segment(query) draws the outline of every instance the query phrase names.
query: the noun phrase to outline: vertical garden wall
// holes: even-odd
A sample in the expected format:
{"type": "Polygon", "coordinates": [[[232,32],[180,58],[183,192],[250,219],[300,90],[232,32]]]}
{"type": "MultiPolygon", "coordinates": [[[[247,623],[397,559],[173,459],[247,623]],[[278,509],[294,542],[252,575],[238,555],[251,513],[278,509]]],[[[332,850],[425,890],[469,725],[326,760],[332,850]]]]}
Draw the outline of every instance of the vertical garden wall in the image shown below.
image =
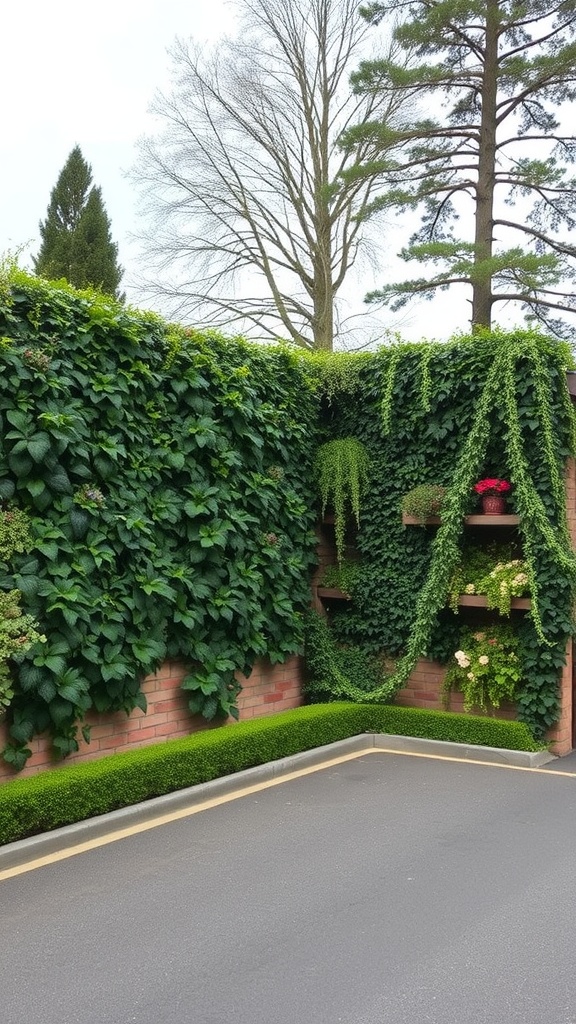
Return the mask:
{"type": "Polygon", "coordinates": [[[75,750],[88,711],[112,712],[146,706],[140,682],[169,658],[188,666],[183,682],[190,710],[211,719],[236,714],[237,673],[247,674],[260,656],[275,663],[300,650],[316,553],[315,526],[330,482],[318,454],[320,444],[352,438],[339,448],[360,460],[351,506],[355,563],[337,566],[351,599],[331,608],[328,622],[316,619],[307,634],[309,699],[392,700],[422,655],[453,665],[470,623],[454,598],[455,579],[465,582],[480,543],[465,527],[465,516],[475,510],[474,482],[484,477],[506,478],[511,484],[509,507],[520,519],[514,538],[529,583],[530,607],[505,619],[506,638],[521,667],[514,695],[518,714],[539,738],[557,718],[559,677],[571,631],[576,565],[567,530],[563,476],[566,460],[574,451],[574,417],[564,378],[571,358],[565,346],[528,332],[460,337],[446,344],[392,345],[372,354],[311,356],[174,327],[95,295],[52,286],[14,270],[0,282],[0,590],[6,594],[5,634],[27,624],[33,644],[12,635],[8,762],[23,766],[31,737],[45,731],[63,756],[75,750]],[[402,525],[402,496],[421,483],[446,488],[440,523],[433,529],[402,525]],[[21,513],[29,525],[30,543],[4,544],[4,531],[16,519],[25,534],[21,513]]]}
{"type": "Polygon", "coordinates": [[[308,690],[312,699],[349,698],[359,700],[388,700],[406,682],[418,658],[424,655],[451,665],[467,625],[465,611],[449,604],[455,577],[476,560],[482,541],[465,529],[465,516],[477,510],[473,483],[489,476],[510,481],[509,510],[520,517],[515,541],[528,578],[531,608],[504,620],[506,639],[518,653],[521,677],[514,693],[518,714],[539,737],[557,719],[559,678],[572,628],[572,608],[576,570],[566,522],[564,471],[567,458],[574,452],[574,417],[565,379],[572,357],[565,346],[531,332],[496,333],[458,338],[447,344],[395,345],[365,357],[333,357],[329,372],[324,374],[323,440],[355,437],[368,453],[369,475],[354,543],[359,562],[341,568],[348,573],[345,588],[353,599],[331,607],[329,634],[315,623],[309,634],[309,658],[312,669],[308,690]],[[440,526],[433,529],[403,526],[400,505],[406,493],[421,483],[446,487],[440,526]],[[375,656],[396,662],[380,683],[367,684],[366,657],[375,656]]]}
{"type": "Polygon", "coordinates": [[[309,603],[309,572],[314,559],[315,504],[312,465],[316,446],[317,400],[301,361],[286,349],[267,348],[168,326],[155,316],[133,312],[95,294],[73,292],[13,271],[2,283],[0,298],[0,493],[3,517],[15,508],[30,516],[31,547],[0,564],[2,591],[20,590],[23,612],[34,617],[47,640],[17,658],[10,717],[11,742],[4,756],[17,767],[25,762],[28,742],[36,732],[50,731],[55,749],[63,755],[77,748],[77,731],[89,708],[102,712],[145,706],[140,680],[168,658],[179,658],[190,667],[184,683],[191,709],[209,718],[234,712],[238,687],[234,671],[247,673],[260,655],[277,663],[300,646],[302,613],[309,603]]]}

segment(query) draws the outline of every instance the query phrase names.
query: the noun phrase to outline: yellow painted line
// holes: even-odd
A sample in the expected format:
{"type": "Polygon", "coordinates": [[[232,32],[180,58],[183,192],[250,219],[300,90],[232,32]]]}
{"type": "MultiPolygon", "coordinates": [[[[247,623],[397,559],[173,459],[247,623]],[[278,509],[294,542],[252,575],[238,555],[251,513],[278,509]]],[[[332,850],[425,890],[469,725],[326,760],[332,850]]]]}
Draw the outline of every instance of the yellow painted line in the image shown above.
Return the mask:
{"type": "Polygon", "coordinates": [[[576,772],[571,772],[541,767],[535,767],[514,765],[498,762],[491,762],[482,760],[421,752],[414,752],[383,748],[369,748],[361,753],[385,753],[413,757],[455,762],[465,764],[473,764],[487,767],[534,773],[540,773],[555,776],[576,777],[576,772]]]}
{"type": "Polygon", "coordinates": [[[225,794],[208,799],[195,805],[181,808],[124,828],[116,830],[64,849],[56,851],[4,870],[0,871],[0,881],[13,877],[123,839],[184,818],[264,790],[285,782],[305,776],[322,769],[331,767],[348,761],[363,755],[364,751],[351,753],[305,768],[225,794]]]}
{"type": "Polygon", "coordinates": [[[267,780],[247,787],[160,815],[145,821],[113,831],[67,848],[62,849],[1,871],[0,881],[8,879],[69,858],[132,836],[194,815],[210,809],[334,766],[372,754],[388,754],[444,761],[463,764],[567,777],[576,777],[576,772],[568,772],[539,768],[533,768],[439,754],[411,752],[379,747],[369,747],[267,780]]]}

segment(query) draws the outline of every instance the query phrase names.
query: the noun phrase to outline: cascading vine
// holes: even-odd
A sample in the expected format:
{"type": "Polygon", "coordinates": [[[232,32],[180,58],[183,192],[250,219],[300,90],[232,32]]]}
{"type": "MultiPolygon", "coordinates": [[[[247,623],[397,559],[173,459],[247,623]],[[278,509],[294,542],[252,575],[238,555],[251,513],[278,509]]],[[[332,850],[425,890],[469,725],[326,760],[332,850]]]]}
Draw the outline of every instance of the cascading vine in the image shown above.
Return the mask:
{"type": "Polygon", "coordinates": [[[354,700],[377,701],[390,699],[390,686],[401,689],[421,656],[438,656],[451,577],[460,560],[465,515],[471,510],[472,487],[482,473],[504,473],[510,478],[531,589],[531,611],[517,623],[525,656],[525,683],[517,702],[519,714],[530,726],[535,736],[542,736],[557,714],[559,673],[572,627],[571,606],[576,589],[576,558],[572,550],[567,521],[563,472],[566,457],[575,452],[576,420],[564,377],[572,357],[565,347],[538,334],[522,331],[478,334],[471,339],[460,337],[451,345],[397,345],[374,355],[374,370],[379,369],[379,394],[375,386],[333,412],[339,428],[353,431],[367,441],[372,464],[393,478],[392,488],[400,488],[400,477],[411,484],[436,483],[448,487],[437,534],[430,541],[415,529],[403,545],[397,536],[399,507],[387,504],[382,489],[367,506],[357,544],[366,562],[355,587],[354,606],[336,616],[333,627],[343,643],[368,641],[375,649],[378,637],[394,636],[399,630],[382,619],[381,605],[396,613],[398,599],[382,597],[385,579],[403,595],[399,585],[409,564],[412,547],[422,563],[424,546],[430,552],[422,583],[405,596],[402,614],[407,619],[411,600],[413,610],[395,671],[385,684],[361,696],[353,685],[343,688],[339,679],[338,695],[354,700]],[[451,411],[450,403],[460,404],[467,418],[451,411]],[[377,408],[381,431],[377,437],[374,416],[377,408]],[[453,451],[452,466],[448,469],[447,452],[453,451]],[[397,576],[390,575],[389,565],[397,566],[397,576]]]}

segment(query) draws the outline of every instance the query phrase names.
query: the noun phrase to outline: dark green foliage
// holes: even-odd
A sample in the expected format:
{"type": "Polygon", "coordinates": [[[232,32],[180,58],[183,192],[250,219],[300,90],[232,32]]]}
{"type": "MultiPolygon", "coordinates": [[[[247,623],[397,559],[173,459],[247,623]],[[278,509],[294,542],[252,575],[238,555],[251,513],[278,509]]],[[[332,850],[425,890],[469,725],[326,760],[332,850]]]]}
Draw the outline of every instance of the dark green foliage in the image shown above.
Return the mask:
{"type": "Polygon", "coordinates": [[[235,710],[235,669],[247,674],[260,655],[278,663],[300,647],[302,614],[309,602],[309,571],[315,556],[315,492],[313,462],[316,447],[317,401],[307,384],[299,358],[287,350],[224,340],[217,334],[169,329],[156,316],[131,312],[99,295],[76,294],[16,272],[0,307],[0,364],[0,493],[32,516],[33,551],[15,557],[15,572],[0,580],[2,590],[20,589],[24,610],[37,618],[49,641],[25,658],[18,673],[10,727],[12,743],[4,755],[18,767],[26,758],[26,745],[33,735],[48,728],[61,755],[76,749],[76,724],[90,708],[107,712],[146,706],[139,681],[167,658],[180,658],[191,668],[184,683],[192,709],[211,719],[235,710]],[[47,364],[25,357],[32,346],[46,356],[47,364]]]}
{"type": "Polygon", "coordinates": [[[322,578],[319,584],[321,587],[334,588],[341,590],[344,594],[353,595],[354,587],[360,568],[359,563],[355,561],[350,561],[345,559],[340,563],[327,566],[322,574],[322,578]]]}
{"type": "MultiPolygon", "coordinates": [[[[521,635],[527,675],[518,700],[519,713],[538,737],[557,717],[559,672],[565,658],[566,643],[571,634],[571,605],[576,579],[576,566],[567,535],[562,475],[566,457],[574,451],[574,421],[564,373],[572,361],[566,347],[531,332],[492,333],[435,345],[399,345],[362,359],[355,394],[333,394],[326,411],[325,429],[357,436],[365,445],[370,459],[371,485],[365,496],[357,543],[361,558],[351,605],[333,617],[332,627],[336,640],[401,658],[392,683],[402,687],[418,657],[425,655],[446,662],[458,647],[458,635],[466,614],[455,615],[446,608],[452,576],[462,557],[464,537],[463,516],[477,509],[473,483],[487,474],[511,480],[510,510],[521,516],[520,542],[531,573],[532,612],[524,616],[514,613],[521,635]],[[400,511],[401,497],[418,484],[437,483],[448,488],[440,528],[402,527],[400,511]]],[[[482,545],[488,540],[485,531],[478,531],[476,541],[482,545]]],[[[357,699],[341,688],[336,696],[357,699]]],[[[382,699],[378,688],[369,698],[382,699]]]]}
{"type": "Polygon", "coordinates": [[[77,288],[95,287],[107,294],[117,297],[122,273],[117,261],[118,249],[111,239],[110,224],[102,198],[101,189],[92,185],[92,172],[82,155],[80,147],[76,146],[71,152],[52,192],[46,219],[40,226],[42,245],[33,266],[37,274],[53,280],[64,278],[77,288]]]}
{"type": "Polygon", "coordinates": [[[80,765],[62,768],[0,786],[0,841],[2,845],[129,805],[365,732],[395,734],[529,751],[538,749],[525,726],[516,722],[408,708],[337,703],[304,707],[267,718],[245,722],[80,765]]]}

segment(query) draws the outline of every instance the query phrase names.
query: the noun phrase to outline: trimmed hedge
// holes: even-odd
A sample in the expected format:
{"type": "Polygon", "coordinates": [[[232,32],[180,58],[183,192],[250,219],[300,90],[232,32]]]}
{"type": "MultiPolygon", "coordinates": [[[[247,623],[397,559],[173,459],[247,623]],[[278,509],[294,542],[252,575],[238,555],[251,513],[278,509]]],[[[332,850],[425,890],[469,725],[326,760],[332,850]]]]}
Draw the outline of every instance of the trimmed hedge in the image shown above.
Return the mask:
{"type": "Polygon", "coordinates": [[[0,845],[14,841],[177,790],[365,732],[388,733],[530,751],[541,749],[523,723],[404,707],[333,703],[307,706],[268,717],[194,734],[188,737],[13,781],[0,786],[0,845]]]}

